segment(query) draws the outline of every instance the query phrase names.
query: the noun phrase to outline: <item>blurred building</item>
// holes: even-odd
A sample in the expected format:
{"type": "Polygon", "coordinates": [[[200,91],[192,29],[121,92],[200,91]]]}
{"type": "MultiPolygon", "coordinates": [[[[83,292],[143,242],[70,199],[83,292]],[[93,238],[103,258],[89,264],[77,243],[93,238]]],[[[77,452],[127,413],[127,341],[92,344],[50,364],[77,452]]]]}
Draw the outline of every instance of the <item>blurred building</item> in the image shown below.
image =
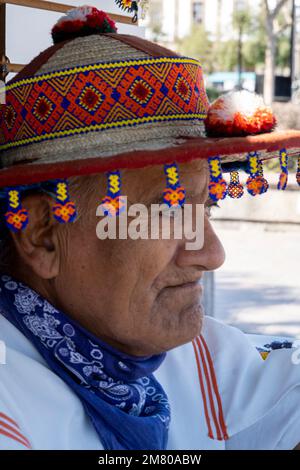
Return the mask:
{"type": "Polygon", "coordinates": [[[212,39],[220,39],[224,40],[229,39],[233,36],[232,25],[232,15],[235,9],[247,7],[253,9],[259,5],[260,0],[228,0],[151,0],[149,12],[147,18],[143,24],[146,28],[146,35],[148,39],[158,41],[172,47],[177,40],[189,35],[194,25],[202,24],[207,32],[210,34],[212,39]]]}
{"type": "MultiPolygon", "coordinates": [[[[207,79],[207,85],[217,90],[221,93],[227,92],[237,88],[240,79],[238,72],[217,72],[213,73],[206,77],[207,79]]],[[[256,91],[256,72],[242,72],[241,77],[241,84],[243,88],[249,91],[254,92],[256,91]]]]}
{"type": "MultiPolygon", "coordinates": [[[[145,28],[146,38],[160,43],[172,49],[177,50],[178,41],[190,35],[194,26],[202,25],[211,40],[218,41],[239,40],[238,33],[232,22],[234,13],[246,9],[252,13],[258,12],[262,4],[261,0],[151,0],[146,20],[141,23],[145,28]]],[[[285,11],[285,17],[292,13],[292,6],[294,1],[294,35],[293,46],[291,40],[291,59],[292,67],[287,67],[276,70],[276,100],[285,101],[291,99],[291,82],[294,83],[294,93],[297,97],[297,103],[300,103],[300,0],[289,0],[284,7],[285,11]]],[[[216,70],[219,72],[208,77],[211,86],[220,91],[227,91],[241,85],[248,90],[263,93],[264,66],[255,69],[256,74],[242,71],[242,77],[237,70],[230,72],[223,70],[216,70]]],[[[279,0],[269,0],[270,9],[274,7],[279,0]]],[[[286,34],[290,34],[288,29],[286,34]]]]}
{"type": "Polygon", "coordinates": [[[295,16],[294,20],[295,22],[295,26],[294,35],[295,33],[294,42],[294,76],[298,81],[300,78],[300,0],[295,0],[295,16]]]}

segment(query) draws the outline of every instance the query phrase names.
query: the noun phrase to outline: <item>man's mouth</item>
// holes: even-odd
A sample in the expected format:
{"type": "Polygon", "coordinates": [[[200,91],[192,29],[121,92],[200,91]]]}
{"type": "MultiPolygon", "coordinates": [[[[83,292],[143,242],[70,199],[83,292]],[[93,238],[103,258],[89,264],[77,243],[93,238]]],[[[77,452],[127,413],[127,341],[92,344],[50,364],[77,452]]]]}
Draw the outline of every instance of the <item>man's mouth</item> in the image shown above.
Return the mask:
{"type": "Polygon", "coordinates": [[[171,292],[174,291],[190,292],[194,292],[192,293],[198,292],[200,297],[201,294],[202,296],[203,291],[203,287],[200,280],[196,280],[198,281],[189,282],[176,285],[172,286],[167,286],[163,289],[168,290],[171,292]]]}

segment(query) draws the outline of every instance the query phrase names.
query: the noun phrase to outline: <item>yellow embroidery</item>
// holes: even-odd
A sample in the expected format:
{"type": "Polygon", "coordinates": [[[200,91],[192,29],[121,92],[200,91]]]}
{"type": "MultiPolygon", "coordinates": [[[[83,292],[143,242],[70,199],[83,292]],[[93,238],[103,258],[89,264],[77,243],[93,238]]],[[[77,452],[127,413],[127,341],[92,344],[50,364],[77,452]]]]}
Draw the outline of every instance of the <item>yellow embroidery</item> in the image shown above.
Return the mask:
{"type": "Polygon", "coordinates": [[[67,200],[68,198],[68,192],[66,183],[62,182],[61,182],[57,184],[57,188],[56,195],[57,200],[59,200],[63,202],[67,200]]]}
{"type": "Polygon", "coordinates": [[[220,166],[220,162],[219,159],[215,159],[210,161],[211,170],[211,174],[214,178],[218,178],[221,174],[220,166]]]}
{"type": "Polygon", "coordinates": [[[259,165],[257,156],[250,156],[249,159],[249,161],[251,172],[253,175],[258,173],[259,171],[259,165]]]}
{"type": "Polygon", "coordinates": [[[283,152],[285,151],[281,152],[281,156],[282,166],[286,167],[288,163],[288,157],[287,152],[283,152]]]}
{"type": "Polygon", "coordinates": [[[137,119],[133,119],[116,122],[109,123],[95,125],[51,133],[41,135],[30,138],[25,139],[15,142],[11,142],[0,146],[0,150],[5,150],[11,147],[16,147],[28,144],[46,140],[46,139],[55,138],[74,135],[104,129],[117,127],[139,124],[148,122],[163,121],[175,119],[205,119],[207,115],[205,114],[173,114],[175,115],[161,116],[150,116],[137,119]]]}
{"type": "Polygon", "coordinates": [[[179,181],[179,177],[178,172],[176,166],[173,166],[168,168],[167,167],[166,171],[168,178],[168,183],[173,186],[175,186],[179,181]]]}
{"type": "Polygon", "coordinates": [[[110,69],[114,68],[131,66],[142,65],[169,63],[177,63],[182,64],[182,63],[200,66],[201,68],[201,64],[196,60],[188,58],[151,58],[149,59],[144,59],[124,61],[117,62],[105,63],[94,64],[72,68],[64,70],[36,76],[18,81],[6,87],[6,91],[11,90],[20,86],[29,84],[37,82],[42,80],[46,80],[57,77],[62,77],[76,74],[80,72],[85,72],[90,71],[110,69]]]}
{"type": "Polygon", "coordinates": [[[12,191],[9,191],[9,206],[13,209],[17,209],[20,204],[19,194],[18,191],[14,190],[10,190],[12,191]]]}
{"type": "Polygon", "coordinates": [[[110,174],[108,178],[109,182],[109,186],[108,190],[112,193],[115,194],[119,192],[120,191],[121,183],[119,175],[115,174],[110,174]]]}

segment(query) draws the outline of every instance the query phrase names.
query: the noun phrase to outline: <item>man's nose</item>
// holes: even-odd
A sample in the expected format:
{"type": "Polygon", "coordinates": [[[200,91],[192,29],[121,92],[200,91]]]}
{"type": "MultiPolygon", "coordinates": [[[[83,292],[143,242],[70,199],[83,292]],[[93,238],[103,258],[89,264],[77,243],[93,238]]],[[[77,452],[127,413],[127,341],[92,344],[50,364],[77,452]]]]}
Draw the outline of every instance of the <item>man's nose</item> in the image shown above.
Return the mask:
{"type": "Polygon", "coordinates": [[[185,266],[193,266],[204,271],[210,271],[218,269],[224,262],[226,257],[224,247],[216,234],[209,219],[205,216],[204,229],[204,244],[202,248],[197,250],[186,250],[186,240],[181,241],[180,246],[177,252],[176,260],[176,264],[181,267],[185,266]]]}

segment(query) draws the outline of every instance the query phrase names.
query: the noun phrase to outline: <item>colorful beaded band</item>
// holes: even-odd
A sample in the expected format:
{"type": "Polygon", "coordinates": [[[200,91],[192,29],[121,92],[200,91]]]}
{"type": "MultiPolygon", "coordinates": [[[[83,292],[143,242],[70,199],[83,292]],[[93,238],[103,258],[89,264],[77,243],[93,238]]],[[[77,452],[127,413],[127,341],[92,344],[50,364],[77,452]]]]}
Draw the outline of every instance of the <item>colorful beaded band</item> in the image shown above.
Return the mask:
{"type": "Polygon", "coordinates": [[[56,220],[60,223],[64,223],[73,222],[76,218],[77,214],[76,209],[74,202],[70,201],[67,181],[62,180],[57,182],[56,187],[56,203],[53,207],[53,213],[56,220]]]}
{"type": "Polygon", "coordinates": [[[213,157],[208,160],[209,166],[210,175],[209,194],[211,199],[216,202],[225,198],[227,194],[227,184],[225,180],[222,175],[221,161],[219,157],[213,157]]]}
{"type": "Polygon", "coordinates": [[[228,195],[232,198],[238,199],[242,197],[244,193],[244,189],[242,185],[239,180],[239,175],[238,171],[234,171],[230,173],[230,183],[228,186],[228,195]]]}
{"type": "Polygon", "coordinates": [[[201,66],[195,59],[162,57],[154,58],[93,64],[54,72],[14,82],[6,87],[6,105],[1,108],[0,120],[2,129],[0,136],[0,150],[10,149],[53,139],[122,127],[135,126],[148,123],[167,121],[205,119],[208,106],[201,66]]]}
{"type": "Polygon", "coordinates": [[[285,190],[287,186],[288,180],[288,157],[286,149],[282,149],[280,152],[280,160],[281,172],[278,184],[278,190],[285,190]]]}
{"type": "Polygon", "coordinates": [[[28,224],[28,213],[26,209],[22,208],[21,202],[21,198],[19,190],[15,188],[7,188],[7,196],[8,208],[5,214],[5,218],[6,222],[8,228],[14,232],[17,232],[21,230],[25,229],[28,224]]]}
{"type": "Polygon", "coordinates": [[[186,193],[184,187],[180,185],[179,172],[178,167],[176,163],[171,163],[173,164],[168,164],[164,165],[164,170],[166,177],[166,184],[167,186],[164,191],[163,195],[164,203],[171,207],[176,207],[183,206],[185,202],[186,193]]]}
{"type": "Polygon", "coordinates": [[[104,209],[104,214],[110,216],[116,216],[120,214],[125,208],[125,203],[121,194],[121,176],[119,171],[107,172],[107,193],[106,197],[102,200],[102,204],[104,209]]]}
{"type": "MultiPolygon", "coordinates": [[[[225,199],[228,194],[231,198],[238,199],[244,195],[244,186],[240,183],[238,170],[230,171],[230,181],[228,185],[223,177],[220,157],[213,157],[208,160],[210,173],[209,196],[215,202],[225,199]]],[[[21,193],[26,190],[26,186],[18,188],[7,188],[4,192],[0,193],[0,197],[5,197],[7,201],[7,210],[4,214],[7,226],[11,230],[15,232],[25,229],[28,223],[28,214],[21,204],[21,193]]],[[[47,183],[52,186],[47,192],[55,195],[56,202],[53,207],[54,218],[61,223],[73,222],[76,218],[76,208],[69,195],[68,184],[67,180],[58,180],[47,183]]],[[[166,179],[166,187],[163,192],[164,203],[173,208],[184,206],[186,198],[186,192],[180,181],[178,164],[174,162],[163,166],[166,179]]],[[[110,216],[118,216],[125,208],[125,201],[121,193],[121,174],[119,170],[107,172],[107,193],[102,202],[104,209],[104,214],[110,216]]],[[[269,185],[263,174],[263,164],[257,152],[247,154],[247,172],[249,176],[246,184],[248,192],[253,196],[265,193],[268,189],[269,185]]],[[[285,190],[288,182],[288,155],[286,149],[281,149],[279,155],[281,170],[278,186],[278,190],[285,190]]],[[[300,186],[300,157],[298,157],[296,179],[300,186]]]]}
{"type": "Polygon", "coordinates": [[[250,175],[248,179],[246,184],[248,192],[253,196],[255,196],[267,192],[269,185],[267,181],[263,176],[263,168],[262,163],[257,152],[252,152],[247,155],[248,165],[248,171],[250,175]]]}

